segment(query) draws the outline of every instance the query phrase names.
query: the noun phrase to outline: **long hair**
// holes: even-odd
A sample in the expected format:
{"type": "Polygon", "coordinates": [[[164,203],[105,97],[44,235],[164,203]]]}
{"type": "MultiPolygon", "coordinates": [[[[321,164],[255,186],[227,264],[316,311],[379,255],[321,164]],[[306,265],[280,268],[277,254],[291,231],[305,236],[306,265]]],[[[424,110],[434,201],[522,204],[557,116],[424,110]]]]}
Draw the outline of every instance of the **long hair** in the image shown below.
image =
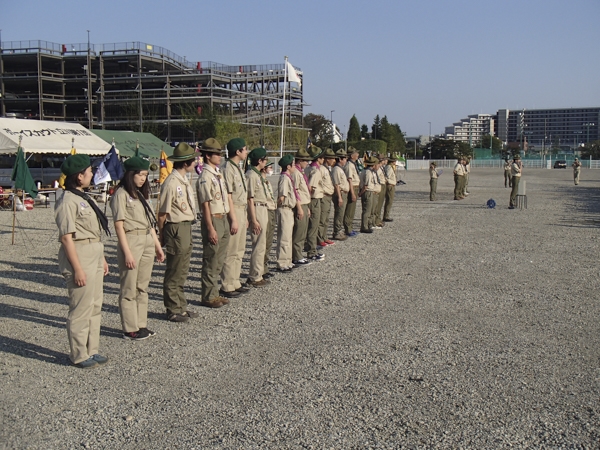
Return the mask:
{"type": "Polygon", "coordinates": [[[141,192],[145,199],[148,199],[150,194],[150,189],[149,182],[147,176],[143,185],[139,188],[135,185],[134,180],[134,176],[140,173],[142,170],[129,170],[131,171],[126,171],[122,178],[119,182],[117,188],[123,188],[130,196],[134,198],[138,198],[137,191],[141,192]]]}

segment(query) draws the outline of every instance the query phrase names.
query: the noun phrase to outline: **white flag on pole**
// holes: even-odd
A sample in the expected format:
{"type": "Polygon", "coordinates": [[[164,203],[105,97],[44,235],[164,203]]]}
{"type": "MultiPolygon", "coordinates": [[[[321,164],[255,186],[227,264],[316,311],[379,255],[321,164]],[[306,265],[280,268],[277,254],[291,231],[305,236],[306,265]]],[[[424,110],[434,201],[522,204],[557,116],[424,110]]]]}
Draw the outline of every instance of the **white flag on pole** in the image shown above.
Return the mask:
{"type": "Polygon", "coordinates": [[[289,81],[298,83],[299,86],[301,86],[301,80],[297,72],[293,66],[288,62],[290,61],[286,61],[288,75],[288,79],[289,81]]]}

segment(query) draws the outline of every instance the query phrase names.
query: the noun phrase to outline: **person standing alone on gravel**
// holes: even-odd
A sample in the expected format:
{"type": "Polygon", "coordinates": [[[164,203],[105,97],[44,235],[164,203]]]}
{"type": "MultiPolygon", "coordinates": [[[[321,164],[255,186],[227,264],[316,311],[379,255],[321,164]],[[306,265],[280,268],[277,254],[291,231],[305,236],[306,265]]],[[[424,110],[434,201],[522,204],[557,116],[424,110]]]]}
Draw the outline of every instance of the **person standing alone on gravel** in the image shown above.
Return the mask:
{"type": "Polygon", "coordinates": [[[513,163],[511,165],[511,178],[512,188],[510,196],[510,202],[509,209],[514,209],[515,207],[516,198],[518,191],[518,187],[521,176],[522,171],[522,167],[520,155],[515,155],[513,159],[513,163]]]}
{"type": "Polygon", "coordinates": [[[435,201],[436,199],[437,183],[439,174],[436,168],[437,164],[433,160],[430,164],[429,170],[430,178],[430,201],[435,201]]]}
{"type": "Polygon", "coordinates": [[[582,165],[578,158],[575,158],[573,165],[572,163],[574,178],[574,184],[577,185],[579,184],[579,179],[582,165]]]}
{"type": "Polygon", "coordinates": [[[70,359],[75,366],[86,370],[107,362],[108,358],[98,354],[104,277],[108,274],[108,265],[104,256],[104,246],[100,239],[103,229],[109,236],[108,220],[95,203],[83,190],[90,185],[93,175],[89,156],[81,154],[70,155],[61,166],[61,171],[65,176],[65,193],[55,204],[55,219],[58,229],[61,244],[58,255],[59,269],[66,281],[69,298],[69,311],[66,323],[67,332],[70,348],[70,359]]]}
{"type": "Polygon", "coordinates": [[[120,282],[119,307],[123,331],[123,338],[131,340],[143,340],[156,334],[147,328],[148,290],[154,264],[154,256],[160,262],[164,261],[165,256],[155,231],[156,220],[155,215],[148,201],[150,192],[148,178],[149,162],[137,155],[124,161],[125,173],[111,199],[111,206],[115,228],[118,239],[117,254],[120,282]]]}

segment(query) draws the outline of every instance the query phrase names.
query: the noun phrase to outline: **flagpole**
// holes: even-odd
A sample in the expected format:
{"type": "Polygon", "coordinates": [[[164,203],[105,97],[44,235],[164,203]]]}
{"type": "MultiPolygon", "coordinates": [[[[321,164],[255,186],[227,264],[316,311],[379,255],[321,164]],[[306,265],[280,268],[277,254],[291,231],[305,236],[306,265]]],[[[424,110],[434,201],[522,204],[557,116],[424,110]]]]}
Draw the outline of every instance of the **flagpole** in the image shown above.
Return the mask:
{"type": "Polygon", "coordinates": [[[284,71],[284,84],[283,97],[282,120],[281,140],[280,151],[280,158],[283,157],[284,134],[285,118],[285,103],[286,99],[287,77],[287,66],[288,58],[289,57],[285,56],[284,71]]]}

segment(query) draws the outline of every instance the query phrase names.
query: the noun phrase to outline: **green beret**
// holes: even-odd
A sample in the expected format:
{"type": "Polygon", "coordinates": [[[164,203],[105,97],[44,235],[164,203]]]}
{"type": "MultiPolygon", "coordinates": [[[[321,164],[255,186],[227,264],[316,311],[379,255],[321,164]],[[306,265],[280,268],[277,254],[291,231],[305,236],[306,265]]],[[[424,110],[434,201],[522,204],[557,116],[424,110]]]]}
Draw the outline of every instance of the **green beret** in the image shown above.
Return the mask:
{"type": "Polygon", "coordinates": [[[69,176],[81,172],[91,166],[91,162],[89,156],[84,154],[76,154],[70,156],[65,160],[61,166],[61,171],[65,176],[69,176]]]}
{"type": "Polygon", "coordinates": [[[239,150],[246,146],[246,141],[242,138],[235,138],[230,140],[227,144],[227,149],[231,157],[232,156],[233,156],[237,150],[239,150]]]}
{"type": "Polygon", "coordinates": [[[293,156],[288,154],[288,155],[283,156],[279,161],[278,163],[281,168],[284,169],[289,165],[293,164],[294,158],[293,156]]]}
{"type": "Polygon", "coordinates": [[[253,149],[249,154],[248,157],[249,158],[252,165],[257,165],[259,160],[265,158],[267,153],[265,148],[261,147],[253,149]]]}
{"type": "Polygon", "coordinates": [[[149,161],[142,158],[138,156],[134,156],[126,160],[123,164],[126,171],[145,171],[149,170],[150,165],[149,161]]]}

